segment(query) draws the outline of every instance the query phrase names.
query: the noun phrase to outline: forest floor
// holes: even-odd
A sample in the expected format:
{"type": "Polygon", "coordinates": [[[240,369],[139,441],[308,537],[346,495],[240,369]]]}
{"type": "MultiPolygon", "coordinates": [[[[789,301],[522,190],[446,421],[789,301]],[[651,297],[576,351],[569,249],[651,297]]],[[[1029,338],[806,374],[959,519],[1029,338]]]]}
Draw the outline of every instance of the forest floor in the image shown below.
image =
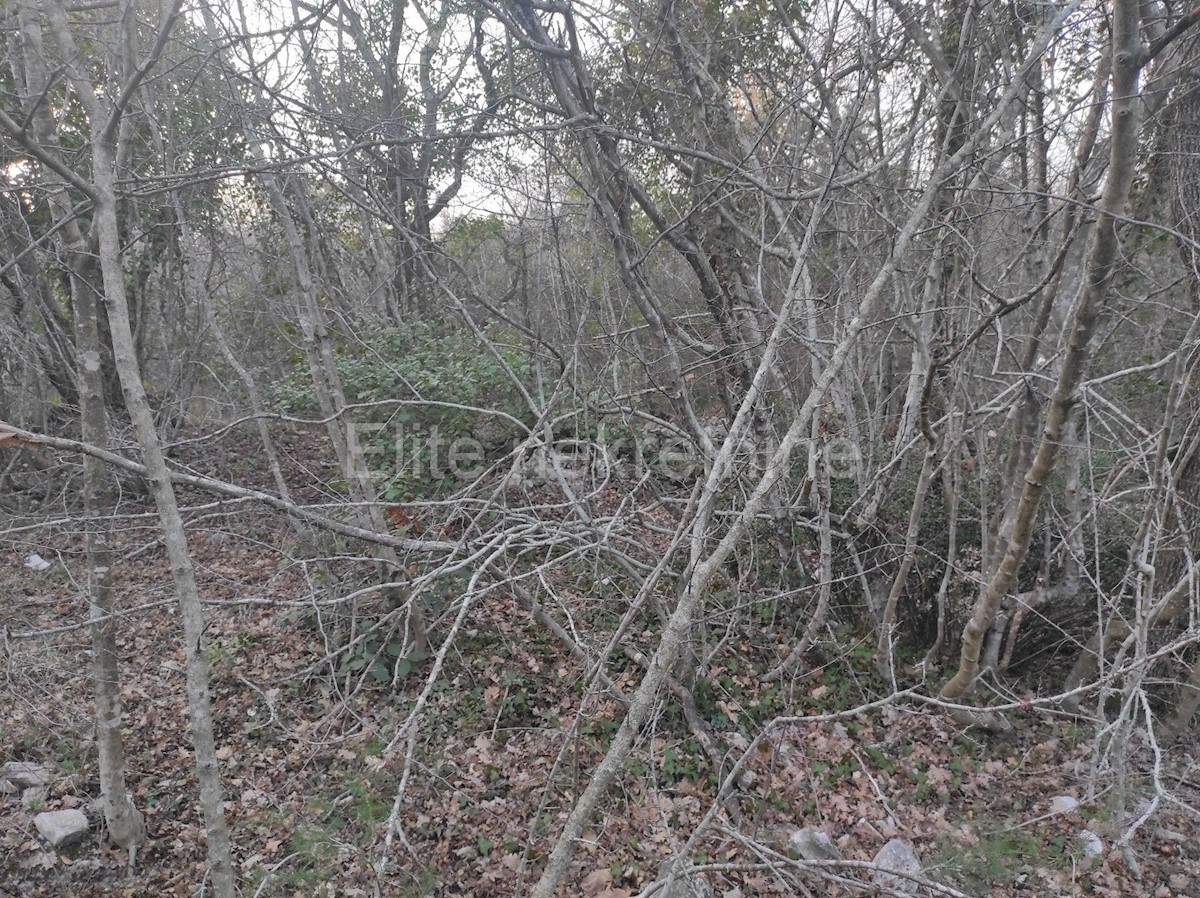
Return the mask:
{"type": "MultiPolygon", "coordinates": [[[[186,491],[191,546],[208,610],[213,698],[227,809],[245,896],[509,896],[523,894],[537,875],[558,830],[621,721],[621,707],[607,695],[583,697],[582,668],[509,596],[496,591],[475,604],[425,708],[399,809],[401,832],[385,850],[382,833],[405,771],[407,745],[400,730],[430,667],[419,663],[393,688],[358,672],[333,678],[306,598],[312,573],[288,521],[267,511],[186,491]]],[[[764,683],[760,673],[785,655],[794,631],[781,623],[757,627],[710,662],[711,687],[695,690],[698,703],[723,746],[737,753],[761,733],[734,804],[698,842],[693,861],[712,864],[715,894],[732,897],[799,895],[771,867],[787,860],[786,834],[805,825],[829,832],[847,860],[869,861],[892,836],[912,840],[930,878],[972,896],[1200,896],[1200,750],[1195,743],[1165,746],[1157,778],[1166,798],[1131,840],[1142,878],[1136,879],[1113,843],[1153,789],[1146,751],[1135,752],[1124,789],[1105,781],[1088,794],[1097,727],[1084,719],[1024,717],[1005,739],[968,732],[926,707],[899,702],[850,717],[772,724],[780,715],[828,716],[879,697],[866,646],[847,644],[785,682],[764,683]],[[1101,837],[1102,853],[1087,859],[1078,834],[1086,828],[1101,837]],[[1062,794],[1081,800],[1074,812],[1052,814],[1051,801],[1062,794]]],[[[38,761],[57,775],[43,807],[23,808],[20,794],[0,794],[0,896],[194,896],[205,878],[205,851],[191,754],[180,631],[168,569],[149,505],[132,499],[117,534],[117,591],[127,615],[120,631],[128,781],[150,831],[131,878],[90,806],[99,791],[91,711],[82,539],[69,522],[22,530],[31,520],[0,519],[0,761],[38,761]],[[56,853],[38,840],[32,813],[63,808],[87,809],[94,825],[85,842],[56,853]],[[23,567],[30,551],[53,562],[44,574],[23,567]]],[[[687,839],[713,804],[715,788],[707,756],[676,709],[664,705],[644,734],[627,773],[577,847],[571,880],[561,894],[608,898],[634,895],[653,881],[660,861],[687,839]]],[[[199,470],[249,485],[270,486],[251,435],[233,431],[220,443],[176,455],[199,470]]],[[[335,479],[314,435],[283,430],[288,472],[305,501],[322,501],[313,484],[335,479]]],[[[813,895],[878,894],[848,882],[838,886],[805,874],[813,895]]],[[[616,681],[628,694],[640,676],[632,662],[616,681]]],[[[654,633],[634,636],[652,646],[654,633]]]]}

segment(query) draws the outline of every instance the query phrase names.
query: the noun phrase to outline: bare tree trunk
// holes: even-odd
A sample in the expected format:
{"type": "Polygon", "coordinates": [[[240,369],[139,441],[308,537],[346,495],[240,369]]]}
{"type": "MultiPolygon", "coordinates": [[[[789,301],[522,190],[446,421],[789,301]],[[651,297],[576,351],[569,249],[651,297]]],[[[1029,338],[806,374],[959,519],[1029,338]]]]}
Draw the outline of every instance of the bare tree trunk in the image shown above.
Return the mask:
{"type": "MultiPolygon", "coordinates": [[[[109,545],[113,501],[107,467],[96,458],[84,457],[84,511],[87,522],[86,548],[92,634],[98,756],[102,803],[110,839],[129,852],[129,865],[132,872],[137,848],[146,837],[143,815],[135,808],[126,790],[121,722],[120,680],[114,611],[110,582],[112,555],[109,545]]],[[[107,414],[97,318],[100,299],[94,281],[73,270],[72,291],[79,373],[81,435],[84,440],[98,446],[107,445],[107,414]]]]}
{"type": "Polygon", "coordinates": [[[952,430],[945,439],[946,447],[942,473],[943,505],[946,517],[947,551],[945,566],[936,599],[937,617],[935,641],[929,648],[919,665],[921,671],[927,670],[930,665],[936,663],[945,645],[949,590],[956,571],[958,550],[959,492],[959,470],[955,460],[958,448],[958,443],[953,430],[956,422],[952,421],[949,426],[952,430]]]}
{"type": "MultiPolygon", "coordinates": [[[[144,818],[133,804],[126,789],[119,666],[111,582],[110,518],[114,504],[107,466],[96,457],[84,457],[83,497],[86,525],[85,548],[93,656],[93,679],[96,710],[95,721],[102,806],[108,833],[113,842],[128,851],[131,871],[137,847],[145,838],[144,818]]],[[[103,295],[94,264],[66,186],[54,172],[46,173],[51,186],[49,204],[56,226],[60,227],[70,278],[70,293],[77,361],[76,375],[82,440],[102,448],[107,445],[107,408],[102,363],[103,353],[99,324],[103,295]]],[[[53,146],[53,125],[41,97],[50,87],[46,77],[44,40],[36,13],[26,2],[17,7],[22,36],[25,82],[22,86],[31,103],[34,138],[43,148],[53,146]]]]}
{"type": "MultiPolygon", "coordinates": [[[[1078,443],[1078,421],[1074,417],[1068,421],[1065,442],[1068,452],[1065,492],[1067,517],[1061,528],[1064,554],[1060,578],[1054,583],[1050,582],[1053,550],[1047,544],[1042,570],[1034,589],[1015,597],[1011,604],[1011,621],[1008,625],[1005,640],[1003,653],[996,665],[997,674],[1003,674],[1011,662],[1022,623],[1029,613],[1047,602],[1069,602],[1078,596],[1080,585],[1080,570],[1085,554],[1083,536],[1084,518],[1081,473],[1083,452],[1078,443]]],[[[1051,525],[1049,512],[1044,530],[1049,540],[1051,525]]]]}
{"type": "Polygon", "coordinates": [[[979,596],[963,634],[959,669],[940,692],[947,701],[959,701],[975,684],[984,637],[1026,557],[1039,504],[1059,452],[1067,420],[1076,400],[1076,392],[1090,356],[1090,343],[1120,256],[1119,222],[1126,205],[1135,170],[1139,123],[1138,77],[1142,63],[1139,36],[1139,6],[1134,0],[1118,0],[1114,3],[1112,47],[1113,71],[1112,131],[1109,166],[1082,289],[1072,316],[1068,340],[1058,380],[1048,409],[1038,450],[1028,469],[1003,558],[979,596]]]}
{"type": "MultiPolygon", "coordinates": [[[[1003,558],[1003,549],[1008,543],[1021,493],[1019,474],[1029,466],[1036,434],[1036,421],[1042,403],[1028,380],[1020,387],[1008,426],[1010,440],[997,504],[991,524],[995,539],[984,553],[983,577],[988,578],[995,572],[1003,558]]],[[[1112,62],[1111,56],[1106,54],[1101,60],[1094,77],[1091,95],[1091,107],[1076,145],[1075,160],[1068,186],[1068,194],[1074,202],[1068,203],[1065,209],[1060,239],[1062,254],[1068,248],[1079,225],[1080,209],[1084,205],[1088,170],[1093,164],[1098,137],[1108,96],[1112,62]]],[[[1019,369],[1026,378],[1033,369],[1046,339],[1056,304],[1061,295],[1066,266],[1059,263],[1057,271],[1051,268],[1049,280],[1035,298],[1036,312],[1019,359],[1019,369]]],[[[1045,148],[1035,135],[1033,189],[1040,194],[1050,190],[1045,181],[1045,148]]],[[[1038,252],[1030,255],[1031,274],[1035,277],[1043,273],[1044,254],[1038,252]]],[[[1040,98],[1041,75],[1035,79],[1033,97],[1040,98]]],[[[1039,201],[1035,206],[1038,223],[1044,222],[1039,201]]],[[[1034,108],[1040,111],[1041,103],[1038,98],[1034,108]]]]}
{"type": "Polygon", "coordinates": [[[781,678],[803,660],[804,656],[815,643],[819,633],[826,625],[832,592],[834,576],[833,568],[831,508],[831,488],[830,465],[825,453],[818,453],[818,457],[810,460],[814,476],[811,488],[817,507],[819,552],[817,602],[800,640],[790,651],[787,657],[763,677],[768,681],[781,678]]]}
{"type": "MultiPolygon", "coordinates": [[[[65,12],[59,0],[50,0],[46,9],[70,79],[87,117],[91,140],[93,220],[118,377],[147,472],[147,480],[157,508],[179,603],[187,658],[186,679],[196,766],[214,892],[217,898],[235,898],[236,886],[228,828],[225,818],[209,693],[209,662],[204,647],[204,616],[182,518],[143,383],[130,321],[122,262],[115,181],[119,146],[116,138],[123,108],[116,106],[118,99],[126,101],[157,58],[178,15],[179,2],[165,6],[155,44],[147,61],[137,70],[122,73],[122,92],[107,105],[102,103],[83,67],[65,12]]],[[[133,12],[125,8],[121,19],[133,21],[133,12]]]]}
{"type": "Polygon", "coordinates": [[[914,497],[912,502],[902,558],[884,606],[878,634],[875,660],[878,673],[888,682],[894,679],[893,643],[898,601],[905,590],[916,554],[921,518],[932,477],[937,451],[936,443],[931,443],[924,454],[914,497]]]}

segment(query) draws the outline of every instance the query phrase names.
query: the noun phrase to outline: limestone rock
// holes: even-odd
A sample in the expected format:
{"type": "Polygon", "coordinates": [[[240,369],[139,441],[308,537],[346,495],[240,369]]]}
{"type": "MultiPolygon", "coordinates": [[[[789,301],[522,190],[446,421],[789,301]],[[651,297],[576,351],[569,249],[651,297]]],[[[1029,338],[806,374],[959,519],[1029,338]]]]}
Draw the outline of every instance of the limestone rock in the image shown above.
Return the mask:
{"type": "Polygon", "coordinates": [[[1103,843],[1100,837],[1094,832],[1085,828],[1076,835],[1082,845],[1084,856],[1088,858],[1093,858],[1098,857],[1104,853],[1103,843]]]}
{"type": "Polygon", "coordinates": [[[45,766],[34,762],[15,761],[4,764],[0,769],[0,779],[6,780],[16,786],[23,788],[43,787],[49,785],[52,777],[51,770],[45,766]]]}
{"type": "Polygon", "coordinates": [[[1072,796],[1064,795],[1059,795],[1052,800],[1050,807],[1050,813],[1058,815],[1071,813],[1077,809],[1079,805],[1079,801],[1072,796]]]}
{"type": "Polygon", "coordinates": [[[45,786],[35,786],[25,788],[22,792],[21,800],[22,806],[26,809],[34,809],[43,806],[48,797],[49,789],[45,786]]]}
{"type": "Polygon", "coordinates": [[[841,860],[841,854],[830,836],[825,832],[806,827],[792,833],[789,842],[791,847],[795,849],[802,859],[809,861],[832,860],[841,860]]]}
{"type": "Polygon", "coordinates": [[[903,839],[892,839],[879,851],[874,860],[874,864],[881,869],[875,871],[872,882],[880,888],[887,889],[902,895],[915,895],[918,891],[918,883],[900,874],[919,876],[924,872],[922,866],[913,846],[903,839]]]}
{"type": "Polygon", "coordinates": [[[677,872],[673,880],[667,885],[673,865],[677,865],[678,871],[686,870],[687,866],[686,861],[669,858],[660,863],[658,874],[658,881],[665,884],[663,888],[654,893],[662,898],[716,898],[716,893],[709,881],[702,873],[694,872],[689,873],[677,872]]]}
{"type": "Polygon", "coordinates": [[[77,809],[43,812],[34,817],[35,826],[44,839],[54,848],[63,847],[79,840],[87,833],[89,826],[87,815],[77,809]]]}

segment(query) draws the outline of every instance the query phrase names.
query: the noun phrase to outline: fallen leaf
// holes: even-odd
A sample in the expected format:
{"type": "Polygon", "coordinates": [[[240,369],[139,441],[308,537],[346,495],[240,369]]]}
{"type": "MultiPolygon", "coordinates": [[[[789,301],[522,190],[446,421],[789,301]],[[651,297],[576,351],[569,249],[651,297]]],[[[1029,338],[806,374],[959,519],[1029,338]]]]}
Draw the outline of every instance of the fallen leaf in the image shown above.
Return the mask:
{"type": "Polygon", "coordinates": [[[611,890],[612,882],[612,873],[607,867],[593,871],[582,879],[581,888],[585,896],[589,898],[597,898],[611,890]]]}

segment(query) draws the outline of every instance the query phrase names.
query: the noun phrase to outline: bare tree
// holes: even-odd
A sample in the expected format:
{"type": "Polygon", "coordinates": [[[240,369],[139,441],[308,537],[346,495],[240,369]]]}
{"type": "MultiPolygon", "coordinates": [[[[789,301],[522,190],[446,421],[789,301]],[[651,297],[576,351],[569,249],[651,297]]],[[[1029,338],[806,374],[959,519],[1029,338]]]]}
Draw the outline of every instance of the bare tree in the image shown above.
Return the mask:
{"type": "Polygon", "coordinates": [[[1139,8],[1136,4],[1119,4],[1114,10],[1112,45],[1113,97],[1111,103],[1111,129],[1108,167],[1080,292],[1074,303],[1064,353],[1053,394],[1043,422],[1041,441],[1025,475],[1010,532],[1001,531],[1005,542],[1003,558],[980,595],[963,635],[960,665],[954,677],[943,686],[942,697],[953,702],[965,696],[976,680],[983,639],[1027,554],[1039,505],[1062,445],[1070,415],[1078,400],[1078,390],[1091,356],[1091,342],[1118,266],[1121,252],[1119,230],[1128,201],[1135,172],[1142,111],[1138,77],[1154,56],[1142,47],[1139,8]]]}
{"type": "MultiPolygon", "coordinates": [[[[101,300],[107,313],[116,369],[147,469],[147,478],[159,512],[179,600],[187,658],[187,685],[198,774],[215,894],[229,898],[236,893],[227,825],[224,813],[208,689],[208,662],[204,647],[204,618],[183,524],[140,370],[127,299],[120,237],[118,179],[127,154],[130,132],[126,115],[142,81],[158,61],[180,11],[177,3],[165,6],[153,37],[140,59],[132,5],[123,5],[107,59],[100,64],[102,92],[80,49],[63,4],[53,0],[41,9],[74,96],[84,112],[90,140],[90,179],[75,175],[42,143],[50,134],[31,135],[7,115],[4,122],[11,138],[22,140],[38,160],[86,194],[92,206],[92,231],[102,287],[98,296],[95,282],[79,284],[76,307],[81,344],[82,390],[85,434],[103,443],[105,410],[96,396],[100,368],[95,314],[101,300]]],[[[98,702],[98,730],[106,779],[105,810],[113,838],[132,851],[145,835],[141,817],[124,794],[119,747],[119,702],[115,701],[115,670],[110,611],[103,598],[103,578],[108,574],[101,533],[92,536],[89,548],[97,623],[97,684],[104,698],[98,702]]],[[[41,34],[31,7],[25,17],[28,56],[44,71],[46,49],[35,39],[41,34]]],[[[102,472],[93,464],[90,475],[93,514],[101,511],[97,497],[102,472]]],[[[59,213],[72,228],[71,209],[60,206],[59,213]]],[[[33,78],[32,85],[47,84],[45,78],[33,78]]],[[[35,107],[43,96],[30,97],[35,107]]]]}

